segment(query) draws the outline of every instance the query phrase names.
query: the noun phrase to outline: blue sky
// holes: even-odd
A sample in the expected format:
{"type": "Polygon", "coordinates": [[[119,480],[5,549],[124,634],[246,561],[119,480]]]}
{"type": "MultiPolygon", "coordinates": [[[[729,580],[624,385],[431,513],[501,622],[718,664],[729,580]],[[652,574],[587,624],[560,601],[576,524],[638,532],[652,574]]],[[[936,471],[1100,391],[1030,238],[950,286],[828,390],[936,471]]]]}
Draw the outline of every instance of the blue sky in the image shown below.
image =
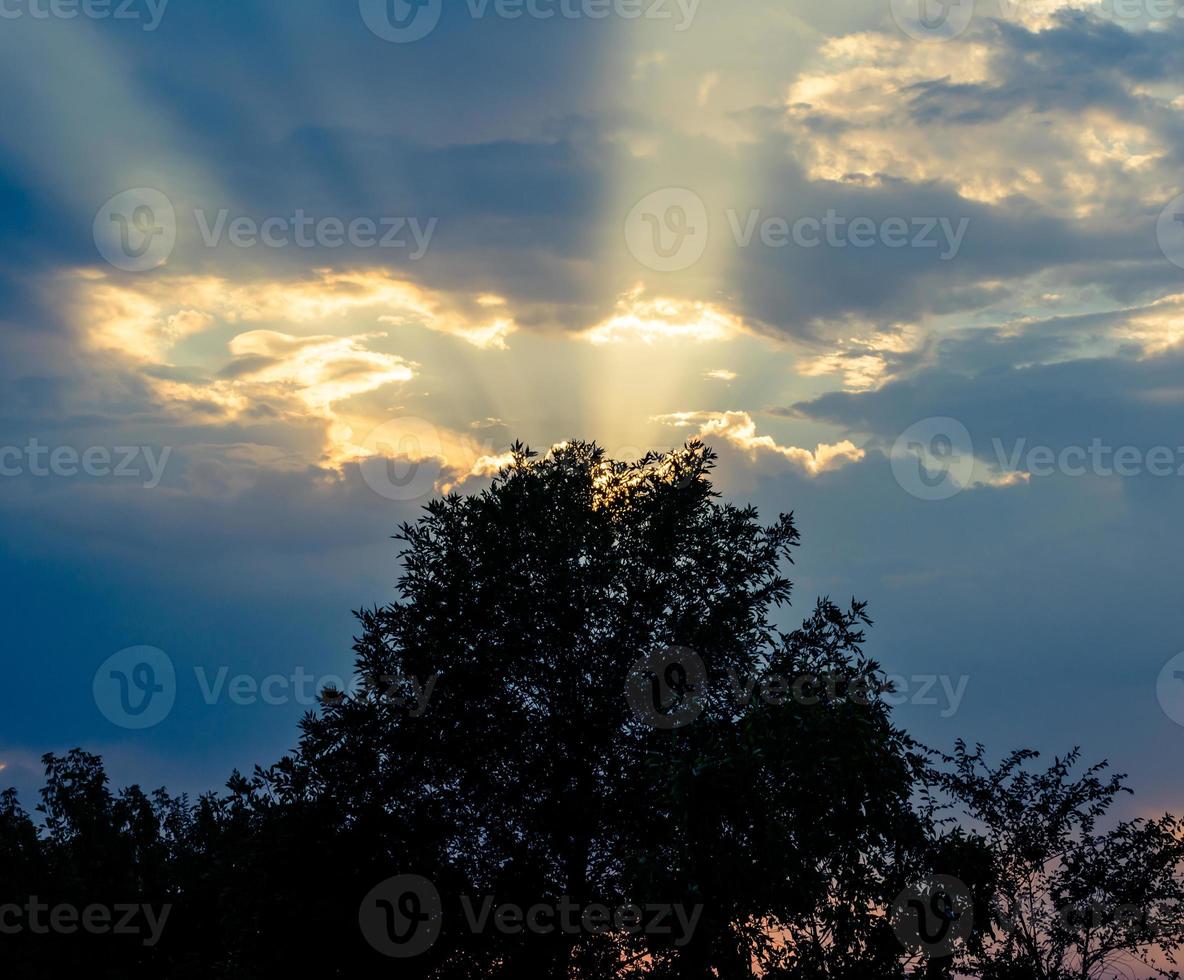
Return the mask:
{"type": "Polygon", "coordinates": [[[272,761],[294,741],[301,698],[250,695],[268,677],[349,677],[353,609],[389,600],[398,571],[392,532],[436,491],[480,489],[516,438],[540,448],[577,436],[629,457],[701,435],[721,452],[720,489],[768,514],[794,509],[803,532],[793,618],[819,594],[870,600],[870,650],[907,688],[899,719],[931,745],[981,739],[998,753],[1023,744],[1053,752],[1077,744],[1132,774],[1138,811],[1181,805],[1184,693],[1164,666],[1184,648],[1180,535],[1184,479],[1184,176],[1184,20],[1157,0],[803,3],[796,0],[571,0],[356,3],[130,3],[122,7],[5,0],[0,18],[0,438],[0,547],[8,619],[0,749],[5,779],[32,793],[41,753],[81,745],[105,754],[116,779],[196,791],[220,785],[232,768],[272,761]],[[92,686],[97,670],[120,651],[142,645],[163,650],[176,675],[175,703],[160,724],[141,730],[112,724],[92,686]]]}

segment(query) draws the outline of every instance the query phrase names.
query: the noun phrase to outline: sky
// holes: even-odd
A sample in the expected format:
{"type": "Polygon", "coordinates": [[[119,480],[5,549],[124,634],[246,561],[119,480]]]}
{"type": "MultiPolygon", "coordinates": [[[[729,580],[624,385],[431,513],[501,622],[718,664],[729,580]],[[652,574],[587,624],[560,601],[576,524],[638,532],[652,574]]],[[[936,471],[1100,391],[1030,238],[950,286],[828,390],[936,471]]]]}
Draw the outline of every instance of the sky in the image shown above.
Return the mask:
{"type": "Polygon", "coordinates": [[[104,755],[115,782],[201,792],[290,749],[315,685],[350,676],[355,609],[391,601],[398,572],[395,530],[437,492],[479,492],[518,439],[538,449],[582,437],[625,459],[701,437],[719,451],[718,489],[769,517],[792,510],[802,532],[789,625],[821,595],[870,602],[869,651],[899,683],[898,721],[934,748],[982,740],[996,756],[1021,746],[1109,759],[1137,788],[1132,813],[1184,806],[1184,608],[1181,604],[1184,454],[1184,6],[1176,0],[849,0],[356,0],[230,4],[169,0],[0,0],[0,561],[6,620],[0,766],[29,804],[41,780],[39,756],[80,745],[104,755]],[[135,698],[160,689],[148,712],[135,698]]]}

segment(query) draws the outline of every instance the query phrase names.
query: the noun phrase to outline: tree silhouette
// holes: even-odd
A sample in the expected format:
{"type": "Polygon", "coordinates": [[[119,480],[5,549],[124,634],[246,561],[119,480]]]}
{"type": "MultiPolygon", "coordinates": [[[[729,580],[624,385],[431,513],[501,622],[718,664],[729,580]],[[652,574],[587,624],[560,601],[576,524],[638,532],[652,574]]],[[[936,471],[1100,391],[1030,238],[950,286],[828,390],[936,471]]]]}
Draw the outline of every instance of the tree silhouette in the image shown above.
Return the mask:
{"type": "Polygon", "coordinates": [[[362,695],[327,699],[320,714],[306,719],[300,751],[268,774],[268,787],[285,801],[325,803],[347,825],[368,827],[366,865],[386,874],[419,874],[439,884],[444,895],[490,896],[524,907],[568,898],[579,907],[664,904],[703,909],[691,942],[679,946],[658,934],[474,936],[447,927],[429,956],[442,976],[460,962],[487,975],[594,976],[623,961],[622,971],[657,976],[750,976],[754,964],[805,977],[822,961],[890,969],[900,951],[886,927],[847,910],[891,900],[901,885],[900,856],[922,848],[926,828],[908,803],[922,760],[876,698],[878,669],[858,652],[866,617],[859,603],[844,613],[824,599],[801,629],[783,635],[770,622],[771,611],[789,600],[790,585],[780,572],[799,536],[790,515],[762,527],[754,510],[720,503],[708,479],[715,455],[702,444],[632,463],[609,461],[595,445],[572,443],[540,459],[518,445],[511,466],[481,495],[434,500],[421,522],[401,528],[404,572],[397,603],[359,614],[363,630],[356,647],[362,695]],[[625,696],[634,662],[670,650],[702,667],[692,723],[674,728],[637,716],[625,696]],[[768,675],[816,679],[816,696],[738,699],[747,682],[768,675]],[[423,690],[435,678],[429,710],[415,718],[405,686],[409,677],[423,690]]]}
{"type": "Polygon", "coordinates": [[[985,936],[968,958],[967,971],[988,980],[1099,978],[1143,975],[1177,977],[1176,954],[1184,942],[1184,823],[1169,814],[1153,820],[1122,821],[1103,831],[1099,826],[1120,795],[1129,792],[1121,775],[1109,774],[1103,762],[1074,775],[1081,756],[1076,749],[1040,772],[1028,766],[1039,755],[1029,750],[1013,752],[995,767],[987,762],[982,745],[972,751],[959,741],[942,784],[981,833],[993,862],[994,898],[990,915],[979,920],[985,936]]]}
{"type": "Polygon", "coordinates": [[[784,573],[800,537],[790,514],[763,526],[754,510],[721,502],[709,479],[717,457],[700,443],[633,462],[609,460],[595,444],[571,442],[541,457],[516,444],[511,462],[483,493],[432,500],[419,520],[398,529],[403,569],[393,603],[359,612],[355,689],[323,691],[292,754],[195,801],[132,787],[113,794],[99,758],[81,751],[48,757],[38,824],[10,792],[0,795],[0,956],[6,977],[263,978],[279,976],[530,977],[764,978],[854,980],[971,975],[990,980],[1099,976],[1120,952],[1174,951],[1184,940],[1181,827],[1174,818],[1096,829],[1122,784],[1090,769],[1078,782],[1068,776],[1075,755],[1036,777],[1024,772],[1030,753],[1017,753],[995,770],[959,743],[953,758],[937,758],[892,724],[881,668],[863,654],[867,607],[819,599],[797,629],[777,621],[792,592],[784,573]],[[5,908],[35,899],[50,906],[131,903],[169,920],[154,936],[4,930],[5,908]],[[1139,902],[1156,917],[1130,922],[1113,911],[1139,902]]]}

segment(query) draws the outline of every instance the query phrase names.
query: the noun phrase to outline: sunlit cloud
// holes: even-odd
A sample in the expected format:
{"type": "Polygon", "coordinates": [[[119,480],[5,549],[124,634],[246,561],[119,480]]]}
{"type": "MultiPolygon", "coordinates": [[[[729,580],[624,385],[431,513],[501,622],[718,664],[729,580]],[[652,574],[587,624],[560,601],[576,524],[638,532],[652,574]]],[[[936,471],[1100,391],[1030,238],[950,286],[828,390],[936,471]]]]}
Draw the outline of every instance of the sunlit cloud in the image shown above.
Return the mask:
{"type": "MultiPolygon", "coordinates": [[[[998,34],[985,29],[944,44],[918,44],[905,37],[865,32],[830,40],[820,50],[820,62],[793,82],[786,97],[786,119],[793,131],[808,134],[796,147],[811,179],[876,184],[895,179],[918,183],[936,181],[950,184],[964,197],[991,205],[1021,194],[1070,217],[1087,217],[1135,199],[1145,204],[1161,199],[1171,186],[1172,174],[1160,171],[1171,155],[1168,136],[1171,92],[1157,97],[1150,90],[1128,81],[1128,92],[1147,106],[1142,119],[1100,102],[1085,109],[1025,91],[1021,80],[997,75],[996,59],[1002,43],[998,34]],[[1147,123],[1158,115],[1163,121],[1163,133],[1147,123]]],[[[1019,21],[1036,30],[1050,25],[1060,4],[1011,4],[1019,21]]]]}
{"type": "Polygon", "coordinates": [[[866,453],[847,439],[835,444],[819,444],[813,451],[792,446],[780,446],[771,436],[757,435],[755,422],[747,412],[731,411],[717,413],[696,411],[673,413],[656,417],[653,421],[677,427],[697,427],[696,437],[704,440],[723,439],[754,457],[760,454],[770,454],[782,457],[807,474],[813,476],[862,460],[866,453]]]}
{"type": "Polygon", "coordinates": [[[618,299],[613,314],[581,334],[582,338],[597,345],[638,341],[648,344],[661,341],[686,340],[697,342],[715,342],[731,340],[746,331],[742,319],[714,304],[701,301],[663,297],[646,297],[644,285],[640,284],[618,299]]]}
{"type": "Polygon", "coordinates": [[[513,462],[512,452],[496,452],[491,442],[418,417],[401,417],[387,420],[363,434],[346,424],[339,427],[339,441],[335,463],[340,469],[350,464],[365,467],[373,475],[373,465],[402,467],[419,476],[422,464],[431,465],[420,489],[444,494],[467,490],[474,481],[485,481],[513,462]]]}
{"type": "Polygon", "coordinates": [[[1184,293],[1176,293],[1162,298],[1144,307],[1128,311],[1126,318],[1118,329],[1119,339],[1137,345],[1146,357],[1162,353],[1184,341],[1184,293]]]}
{"type": "Polygon", "coordinates": [[[319,270],[304,279],[231,280],[217,276],[161,275],[127,284],[94,269],[67,276],[68,295],[76,322],[82,325],[88,344],[139,360],[163,360],[179,340],[221,323],[264,322],[295,324],[339,320],[348,316],[400,327],[418,327],[460,338],[477,347],[502,349],[516,325],[504,298],[486,293],[469,296],[440,292],[377,270],[342,272],[319,270]]]}
{"type": "Polygon", "coordinates": [[[862,391],[877,387],[893,378],[893,368],[902,356],[917,351],[922,341],[921,330],[911,325],[902,325],[890,330],[875,330],[868,333],[848,336],[839,340],[835,351],[803,359],[797,366],[798,373],[806,377],[841,376],[843,390],[862,391]]]}
{"type": "Polygon", "coordinates": [[[440,486],[440,490],[445,493],[450,493],[464,488],[470,481],[490,479],[513,462],[513,455],[509,452],[495,455],[483,455],[479,457],[470,464],[467,470],[460,473],[459,477],[454,480],[443,481],[440,486]]]}
{"type": "Polygon", "coordinates": [[[334,403],[378,388],[387,384],[408,381],[415,375],[412,367],[400,357],[366,349],[364,343],[380,335],[298,337],[270,330],[257,330],[236,336],[229,345],[240,369],[239,377],[245,380],[294,386],[311,408],[325,410],[334,403]]]}

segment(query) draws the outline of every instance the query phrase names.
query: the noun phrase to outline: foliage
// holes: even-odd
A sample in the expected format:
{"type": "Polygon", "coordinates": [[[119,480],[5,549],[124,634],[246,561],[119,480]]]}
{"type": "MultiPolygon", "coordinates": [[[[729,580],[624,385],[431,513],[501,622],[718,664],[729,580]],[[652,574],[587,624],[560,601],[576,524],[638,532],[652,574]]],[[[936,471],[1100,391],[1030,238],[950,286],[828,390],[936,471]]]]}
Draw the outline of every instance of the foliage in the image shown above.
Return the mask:
{"type": "Polygon", "coordinates": [[[1076,752],[1041,774],[1026,771],[1034,753],[1016,752],[995,769],[959,742],[953,757],[937,761],[892,723],[880,666],[864,654],[867,606],[819,599],[800,627],[784,632],[775,619],[792,594],[783,572],[800,537],[791,514],[763,526],[754,510],[721,502],[710,482],[716,455],[701,443],[634,462],[610,461],[595,444],[570,443],[543,457],[515,445],[512,462],[482,494],[434,499],[417,522],[400,527],[402,570],[395,602],[358,613],[355,694],[328,691],[302,723],[299,747],[277,763],[194,801],[132,787],[113,794],[99,758],[81,751],[45,758],[46,784],[35,821],[10,792],[0,795],[0,903],[132,903],[170,911],[158,941],[88,934],[3,936],[0,958],[9,977],[234,978],[385,975],[393,967],[358,927],[361,899],[387,878],[414,874],[433,883],[445,905],[438,938],[425,953],[393,964],[401,977],[606,977],[891,980],[911,971],[933,977],[1102,977],[1122,953],[1171,955],[1184,939],[1181,826],[1173,817],[1098,827],[1123,785],[1098,766],[1073,779],[1076,752]],[[548,933],[471,928],[459,905],[487,895],[501,903],[678,907],[696,916],[688,935],[619,928],[548,933]],[[975,927],[952,957],[926,959],[905,953],[890,917],[901,891],[936,873],[958,877],[972,895],[975,927]],[[626,692],[671,678],[664,711],[693,710],[676,725],[645,715],[626,692]],[[664,655],[683,673],[658,676],[653,659],[664,655]],[[1110,912],[1128,907],[1147,913],[1133,921],[1110,912]]]}

